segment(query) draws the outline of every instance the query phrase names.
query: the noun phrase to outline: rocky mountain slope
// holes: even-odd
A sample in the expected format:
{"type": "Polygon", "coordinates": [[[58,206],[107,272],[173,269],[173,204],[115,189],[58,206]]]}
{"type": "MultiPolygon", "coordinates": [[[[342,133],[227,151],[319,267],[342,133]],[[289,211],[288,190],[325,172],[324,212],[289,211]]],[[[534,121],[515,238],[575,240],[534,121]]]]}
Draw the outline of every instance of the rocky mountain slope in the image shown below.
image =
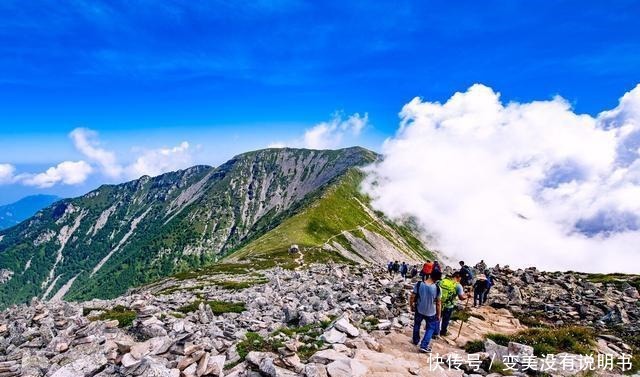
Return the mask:
{"type": "MultiPolygon", "coordinates": [[[[490,307],[465,310],[462,302],[449,336],[435,340],[434,349],[440,358],[442,371],[434,370],[427,355],[421,354],[410,343],[412,316],[407,306],[409,292],[415,282],[388,275],[382,266],[318,264],[299,270],[276,268],[257,270],[245,264],[226,263],[195,275],[167,278],[112,300],[95,300],[79,303],[35,301],[0,313],[0,373],[3,377],[24,376],[164,376],[168,377],[233,376],[331,376],[476,376],[525,375],[522,361],[509,370],[499,360],[508,355],[527,360],[528,365],[543,365],[543,353],[566,355],[588,352],[610,354],[617,359],[624,354],[637,352],[640,311],[636,276],[602,276],[573,273],[547,273],[531,270],[494,269],[497,279],[489,300],[490,307]]],[[[544,375],[563,375],[615,376],[622,372],[617,364],[610,370],[583,370],[563,368],[558,360],[554,371],[548,369],[544,375]]]]}
{"type": "Polygon", "coordinates": [[[289,149],[268,149],[239,155],[219,167],[198,166],[156,177],[145,177],[119,185],[105,185],[79,198],[61,200],[15,227],[0,232],[0,268],[4,277],[0,283],[0,306],[25,301],[35,296],[45,300],[103,298],[114,297],[132,287],[172,274],[212,264],[238,250],[233,259],[266,267],[287,262],[287,250],[291,244],[299,244],[309,261],[377,262],[387,258],[418,260],[429,253],[408,226],[394,224],[370,209],[366,199],[357,190],[362,175],[357,169],[376,160],[377,155],[361,147],[332,151],[322,151],[289,149]]]}
{"type": "Polygon", "coordinates": [[[50,205],[61,198],[53,195],[32,195],[23,198],[13,203],[1,206],[0,207],[0,230],[16,225],[30,217],[40,210],[50,205]]]}

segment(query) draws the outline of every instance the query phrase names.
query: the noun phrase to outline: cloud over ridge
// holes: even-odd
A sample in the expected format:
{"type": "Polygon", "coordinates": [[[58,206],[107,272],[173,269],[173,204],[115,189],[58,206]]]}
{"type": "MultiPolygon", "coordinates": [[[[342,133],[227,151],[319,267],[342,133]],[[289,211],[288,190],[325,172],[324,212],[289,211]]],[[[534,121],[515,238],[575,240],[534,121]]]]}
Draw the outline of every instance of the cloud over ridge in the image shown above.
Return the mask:
{"type": "Polygon", "coordinates": [[[354,113],[344,118],[342,112],[336,112],[329,121],[324,121],[317,124],[310,128],[306,129],[303,135],[297,139],[286,142],[281,141],[270,143],[268,147],[273,148],[294,147],[298,148],[321,149],[334,149],[342,147],[346,144],[355,141],[369,124],[368,112],[361,115],[358,113],[354,113]]]}
{"type": "Polygon", "coordinates": [[[370,175],[362,188],[374,198],[373,205],[393,217],[412,216],[434,237],[437,247],[452,257],[519,266],[535,265],[547,269],[561,269],[638,272],[640,259],[640,222],[640,85],[624,95],[615,109],[602,112],[596,117],[575,113],[568,102],[559,96],[547,101],[502,104],[499,94],[487,86],[476,84],[464,92],[455,93],[446,103],[431,102],[416,98],[404,106],[400,114],[401,122],[397,134],[383,144],[384,160],[369,169],[370,175]]]}

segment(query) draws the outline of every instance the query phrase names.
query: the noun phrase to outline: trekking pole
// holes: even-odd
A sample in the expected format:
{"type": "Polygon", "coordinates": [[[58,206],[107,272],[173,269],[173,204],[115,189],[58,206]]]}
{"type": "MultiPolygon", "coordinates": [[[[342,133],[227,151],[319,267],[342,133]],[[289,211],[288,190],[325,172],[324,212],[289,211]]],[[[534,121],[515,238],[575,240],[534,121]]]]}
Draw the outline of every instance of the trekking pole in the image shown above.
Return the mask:
{"type": "MultiPolygon", "coordinates": [[[[461,332],[464,322],[461,318],[460,321],[461,321],[460,325],[456,338],[453,339],[454,341],[458,339],[461,333],[461,332]]],[[[469,290],[469,294],[467,295],[467,299],[463,311],[467,311],[469,304],[471,290],[469,290]]]]}

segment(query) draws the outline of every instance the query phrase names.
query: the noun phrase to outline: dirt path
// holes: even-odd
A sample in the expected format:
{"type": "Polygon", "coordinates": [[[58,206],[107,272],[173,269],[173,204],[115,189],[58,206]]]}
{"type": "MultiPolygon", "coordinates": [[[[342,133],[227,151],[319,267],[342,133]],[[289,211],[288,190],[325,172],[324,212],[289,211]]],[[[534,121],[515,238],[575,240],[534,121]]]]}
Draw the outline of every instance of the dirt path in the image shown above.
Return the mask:
{"type": "Polygon", "coordinates": [[[295,261],[298,265],[298,266],[294,268],[294,270],[298,270],[302,268],[304,265],[304,253],[302,249],[300,249],[296,258],[295,261]]]}
{"type": "MultiPolygon", "coordinates": [[[[381,353],[365,350],[357,350],[355,359],[366,365],[369,369],[367,376],[381,377],[422,376],[428,377],[437,376],[462,376],[462,372],[454,370],[440,370],[430,365],[430,356],[416,352],[418,348],[411,343],[412,326],[406,326],[399,331],[392,331],[387,334],[380,332],[372,334],[382,346],[381,353]]],[[[474,315],[484,318],[471,317],[463,326],[460,337],[454,341],[459,328],[460,322],[452,322],[450,326],[450,333],[448,337],[435,340],[432,344],[433,352],[432,357],[456,352],[466,358],[466,354],[460,347],[470,340],[478,340],[488,333],[494,332],[505,333],[512,333],[523,328],[515,318],[505,309],[500,310],[486,307],[471,310],[474,315]]]]}

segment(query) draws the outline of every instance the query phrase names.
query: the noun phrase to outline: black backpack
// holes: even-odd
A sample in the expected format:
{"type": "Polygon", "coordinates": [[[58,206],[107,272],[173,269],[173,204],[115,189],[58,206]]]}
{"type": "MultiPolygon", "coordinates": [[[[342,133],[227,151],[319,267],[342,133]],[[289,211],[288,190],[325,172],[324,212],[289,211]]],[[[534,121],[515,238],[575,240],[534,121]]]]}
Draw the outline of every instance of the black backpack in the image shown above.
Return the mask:
{"type": "Polygon", "coordinates": [[[470,267],[466,266],[466,265],[461,268],[461,278],[462,276],[461,282],[463,286],[467,286],[471,285],[473,278],[473,274],[470,268],[470,267]]]}

